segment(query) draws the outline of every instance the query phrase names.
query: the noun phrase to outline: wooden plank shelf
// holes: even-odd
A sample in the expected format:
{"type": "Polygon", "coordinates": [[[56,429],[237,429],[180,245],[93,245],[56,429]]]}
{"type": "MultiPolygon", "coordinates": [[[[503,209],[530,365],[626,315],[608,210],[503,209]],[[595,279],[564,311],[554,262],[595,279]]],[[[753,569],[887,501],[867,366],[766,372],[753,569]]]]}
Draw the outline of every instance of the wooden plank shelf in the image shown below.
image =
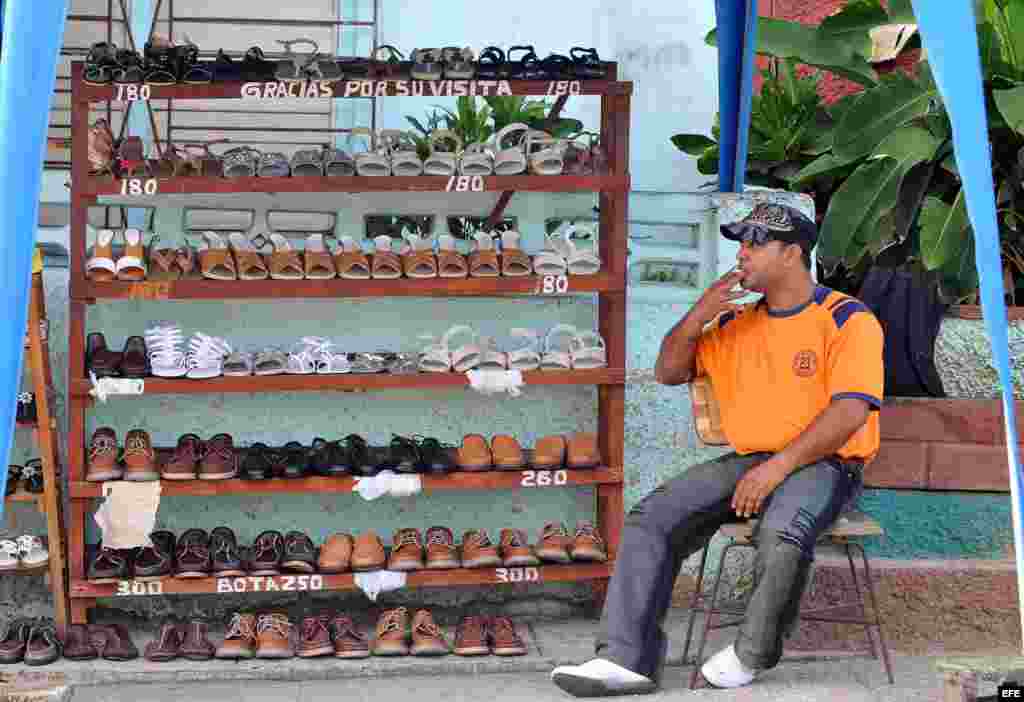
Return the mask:
{"type": "MultiPolygon", "coordinates": [[[[421,475],[424,492],[466,490],[483,490],[525,488],[551,488],[623,483],[623,472],[621,468],[601,467],[587,470],[538,470],[532,469],[511,471],[455,472],[443,476],[421,475]]],[[[313,476],[299,479],[246,480],[242,479],[218,480],[161,480],[161,495],[166,496],[209,496],[235,494],[292,493],[351,493],[356,485],[355,477],[330,477],[313,476]]],[[[104,483],[80,481],[73,481],[70,486],[72,498],[101,498],[104,483]]]]}
{"type": "Polygon", "coordinates": [[[191,280],[100,283],[84,280],[76,287],[76,294],[90,302],[105,300],[275,299],[292,298],[428,297],[485,296],[561,296],[583,293],[622,292],[625,288],[624,280],[609,273],[600,273],[593,275],[566,275],[567,288],[564,293],[545,292],[544,276],[449,279],[348,280],[344,279],[283,281],[277,280],[241,281],[191,280]]]}
{"type": "MultiPolygon", "coordinates": [[[[468,377],[461,373],[434,373],[394,374],[383,373],[379,374],[325,374],[224,377],[202,380],[183,378],[144,378],[144,395],[165,394],[259,393],[268,392],[298,392],[435,389],[469,387],[468,377]]],[[[604,369],[553,371],[528,371],[523,373],[525,385],[623,385],[625,381],[625,369],[604,369]]],[[[91,385],[90,380],[80,379],[72,382],[72,394],[79,396],[88,395],[91,385]]],[[[118,398],[132,397],[123,395],[118,398]]]]}
{"type": "Polygon", "coordinates": [[[32,493],[20,488],[13,493],[5,496],[5,501],[8,502],[23,503],[42,502],[44,497],[44,493],[32,493]]]}
{"type": "MultiPolygon", "coordinates": [[[[167,178],[146,177],[117,179],[99,176],[85,178],[81,188],[83,196],[99,198],[99,204],[143,207],[164,205],[168,197],[193,194],[262,193],[366,193],[370,192],[423,193],[437,193],[448,196],[467,195],[471,192],[456,192],[461,176],[369,176],[237,177],[233,178],[186,176],[167,178]],[[151,191],[145,191],[147,181],[151,191]],[[137,194],[131,191],[142,188],[137,194]]],[[[552,175],[477,176],[472,184],[466,180],[466,187],[481,192],[521,191],[554,193],[559,192],[628,192],[630,187],[629,175],[552,175]]]]}
{"type": "MultiPolygon", "coordinates": [[[[88,598],[119,596],[155,596],[179,594],[209,594],[305,591],[335,591],[356,589],[353,573],[337,574],[296,574],[269,576],[216,577],[187,579],[168,577],[152,581],[123,580],[113,583],[95,583],[79,578],[71,578],[70,593],[71,598],[88,598]]],[[[438,586],[497,585],[509,583],[542,583],[602,579],[610,577],[613,565],[604,563],[590,564],[581,563],[569,565],[510,568],[492,568],[413,571],[408,573],[406,588],[438,586]]]]}

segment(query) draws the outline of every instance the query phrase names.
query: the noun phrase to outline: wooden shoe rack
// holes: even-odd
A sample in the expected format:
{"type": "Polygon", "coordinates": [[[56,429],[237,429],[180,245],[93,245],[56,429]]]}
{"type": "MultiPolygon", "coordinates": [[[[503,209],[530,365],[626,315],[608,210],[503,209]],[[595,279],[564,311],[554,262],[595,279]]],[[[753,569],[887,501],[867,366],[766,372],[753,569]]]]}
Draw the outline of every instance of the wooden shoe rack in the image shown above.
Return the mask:
{"type": "Polygon", "coordinates": [[[66,544],[63,517],[62,483],[58,468],[60,464],[56,420],[52,413],[53,387],[48,342],[48,321],[46,316],[44,287],[42,277],[42,254],[37,248],[33,268],[25,349],[36,403],[36,421],[32,423],[18,423],[19,430],[32,431],[42,465],[44,491],[40,494],[33,494],[21,488],[4,498],[7,503],[20,503],[33,502],[46,517],[49,561],[47,566],[6,571],[3,575],[31,575],[48,574],[54,603],[54,620],[62,635],[69,617],[68,586],[65,565],[66,544]]]}
{"type": "MultiPolygon", "coordinates": [[[[613,569],[623,517],[624,409],[626,350],[627,219],[629,185],[628,150],[632,83],[616,81],[616,64],[608,64],[608,81],[505,81],[487,84],[468,81],[421,82],[400,80],[316,82],[314,95],[340,98],[363,94],[444,96],[462,87],[472,94],[504,94],[558,97],[557,110],[569,94],[601,96],[601,143],[608,153],[607,175],[489,176],[473,180],[473,191],[503,191],[497,209],[503,208],[514,191],[561,192],[591,191],[600,193],[600,274],[569,276],[569,285],[548,286],[540,276],[454,279],[246,281],[92,282],[85,277],[87,210],[98,204],[158,206],[162,196],[204,193],[285,192],[442,192],[464,189],[448,177],[302,177],[123,179],[90,175],[87,154],[90,104],[124,98],[125,86],[93,87],[82,82],[82,63],[72,66],[71,293],[69,327],[69,447],[71,512],[68,533],[72,622],[84,622],[97,597],[297,590],[339,590],[355,588],[353,574],[156,580],[97,584],[87,581],[86,526],[93,500],[101,495],[101,485],[86,482],[86,415],[91,403],[85,364],[86,313],[90,305],[118,299],[154,300],[476,296],[490,297],[588,293],[598,294],[599,332],[607,344],[607,369],[524,372],[526,384],[598,386],[599,437],[604,466],[591,470],[461,473],[424,477],[424,490],[490,490],[529,486],[548,488],[594,486],[597,503],[597,525],[610,550],[608,563],[537,567],[418,571],[408,574],[408,587],[499,584],[509,582],[590,581],[599,601],[613,569]]],[[[210,393],[451,388],[468,385],[466,375],[425,373],[417,375],[297,375],[222,377],[206,381],[146,378],[143,394],[210,393]]],[[[164,481],[162,494],[202,496],[283,492],[352,492],[354,479],[311,477],[291,480],[164,481]]],[[[207,85],[151,86],[145,90],[147,100],[201,100],[281,95],[287,84],[218,82],[207,85]]],[[[138,86],[131,86],[135,99],[143,96],[138,86]]]]}

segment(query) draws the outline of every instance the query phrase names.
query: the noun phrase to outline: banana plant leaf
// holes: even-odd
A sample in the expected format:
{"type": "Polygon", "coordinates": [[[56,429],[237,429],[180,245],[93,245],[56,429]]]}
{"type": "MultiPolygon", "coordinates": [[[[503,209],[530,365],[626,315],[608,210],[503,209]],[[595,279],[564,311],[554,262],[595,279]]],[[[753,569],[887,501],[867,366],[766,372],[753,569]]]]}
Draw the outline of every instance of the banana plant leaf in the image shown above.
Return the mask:
{"type": "Polygon", "coordinates": [[[938,98],[937,89],[930,80],[912,79],[896,71],[888,76],[882,83],[868,91],[844,113],[834,133],[833,153],[840,158],[854,159],[867,155],[885,138],[904,125],[927,115],[938,98]]]}

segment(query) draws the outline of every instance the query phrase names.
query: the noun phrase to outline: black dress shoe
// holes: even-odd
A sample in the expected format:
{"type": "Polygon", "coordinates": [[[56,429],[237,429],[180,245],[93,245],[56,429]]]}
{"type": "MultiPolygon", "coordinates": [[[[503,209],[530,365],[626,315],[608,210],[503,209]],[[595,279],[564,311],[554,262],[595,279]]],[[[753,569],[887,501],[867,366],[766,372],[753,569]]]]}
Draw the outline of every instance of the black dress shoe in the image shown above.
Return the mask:
{"type": "Polygon", "coordinates": [[[268,448],[265,444],[257,442],[247,449],[240,468],[240,477],[244,479],[253,480],[260,480],[269,479],[272,475],[271,464],[268,458],[268,448]]]}
{"type": "Polygon", "coordinates": [[[360,435],[352,434],[338,442],[343,452],[345,464],[353,475],[368,477],[377,474],[380,470],[377,466],[376,456],[371,456],[371,450],[366,441],[360,435]]]}
{"type": "Polygon", "coordinates": [[[453,469],[453,465],[450,452],[453,447],[443,444],[435,438],[421,438],[418,442],[418,448],[420,457],[419,470],[424,473],[437,475],[450,473],[453,469]]]}
{"type": "Polygon", "coordinates": [[[309,473],[310,469],[310,463],[309,450],[297,441],[291,441],[284,445],[281,450],[284,454],[286,458],[283,470],[283,477],[293,479],[306,477],[309,473]]]}
{"type": "Polygon", "coordinates": [[[314,474],[326,477],[336,477],[348,475],[350,471],[347,461],[345,450],[336,442],[329,442],[321,438],[315,438],[310,453],[310,463],[311,469],[314,474]]]}
{"type": "Polygon", "coordinates": [[[418,446],[413,440],[406,437],[395,435],[389,444],[385,467],[401,473],[416,473],[420,462],[418,446]]]}
{"type": "Polygon", "coordinates": [[[315,546],[309,537],[301,532],[291,531],[284,536],[284,548],[280,566],[282,570],[287,571],[307,573],[314,573],[316,569],[317,554],[315,546]]]}
{"type": "Polygon", "coordinates": [[[164,530],[158,530],[150,534],[150,545],[142,548],[138,551],[133,563],[133,577],[137,579],[159,579],[172,574],[174,567],[174,554],[176,543],[174,533],[164,530]]]}
{"type": "Polygon", "coordinates": [[[232,530],[227,527],[222,526],[213,529],[210,535],[211,539],[211,572],[214,577],[226,577],[241,576],[245,574],[245,570],[243,569],[236,536],[232,530]]]}

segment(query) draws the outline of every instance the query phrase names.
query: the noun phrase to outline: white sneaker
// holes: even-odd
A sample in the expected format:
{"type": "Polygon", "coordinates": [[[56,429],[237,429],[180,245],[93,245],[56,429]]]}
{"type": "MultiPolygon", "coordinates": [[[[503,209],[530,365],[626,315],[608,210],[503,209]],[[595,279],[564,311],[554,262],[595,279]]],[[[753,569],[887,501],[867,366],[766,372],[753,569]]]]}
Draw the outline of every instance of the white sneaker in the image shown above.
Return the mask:
{"type": "Polygon", "coordinates": [[[47,563],[49,559],[48,551],[46,547],[38,536],[28,535],[23,535],[18,537],[16,541],[20,551],[21,565],[27,567],[34,567],[43,565],[47,563]]]}
{"type": "Polygon", "coordinates": [[[588,697],[639,694],[648,694],[656,691],[657,685],[649,678],[629,670],[606,659],[596,658],[578,666],[561,666],[552,671],[551,678],[558,687],[576,697],[588,697]]]}
{"type": "Polygon", "coordinates": [[[184,377],[188,371],[184,349],[184,335],[179,325],[172,322],[154,322],[145,330],[145,339],[151,367],[152,375],[159,377],[184,377]]]}
{"type": "Polygon", "coordinates": [[[702,675],[708,683],[717,688],[736,688],[750,684],[757,676],[757,671],[748,670],[739,659],[735,652],[734,646],[730,645],[716,654],[705,662],[701,669],[702,675]]]}
{"type": "Polygon", "coordinates": [[[197,379],[212,378],[222,376],[223,361],[233,350],[229,343],[222,338],[208,335],[197,331],[189,340],[189,351],[186,361],[188,368],[187,377],[197,379]]]}
{"type": "Polygon", "coordinates": [[[5,571],[16,570],[20,564],[20,549],[18,545],[14,540],[6,539],[0,541],[0,571],[5,571]]]}

